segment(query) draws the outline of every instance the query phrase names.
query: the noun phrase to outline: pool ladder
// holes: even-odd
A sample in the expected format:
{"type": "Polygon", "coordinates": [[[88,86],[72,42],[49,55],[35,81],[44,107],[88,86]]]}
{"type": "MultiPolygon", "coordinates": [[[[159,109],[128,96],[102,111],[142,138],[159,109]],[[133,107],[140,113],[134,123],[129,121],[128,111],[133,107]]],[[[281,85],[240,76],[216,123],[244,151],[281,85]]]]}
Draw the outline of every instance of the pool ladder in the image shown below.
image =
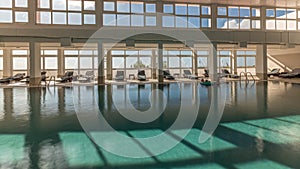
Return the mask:
{"type": "Polygon", "coordinates": [[[250,81],[248,78],[248,74],[249,74],[254,82],[255,82],[255,79],[251,72],[241,72],[240,75],[240,82],[242,78],[242,75],[243,73],[246,78],[246,82],[250,81]]]}

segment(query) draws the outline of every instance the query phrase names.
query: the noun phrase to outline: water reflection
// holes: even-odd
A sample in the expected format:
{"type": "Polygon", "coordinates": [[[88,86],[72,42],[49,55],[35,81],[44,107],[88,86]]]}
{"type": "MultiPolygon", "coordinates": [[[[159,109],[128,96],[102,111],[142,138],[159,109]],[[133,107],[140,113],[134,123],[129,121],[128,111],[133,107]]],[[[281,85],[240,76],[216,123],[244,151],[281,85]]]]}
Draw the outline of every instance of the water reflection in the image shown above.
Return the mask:
{"type": "MultiPolygon", "coordinates": [[[[6,168],[84,168],[88,166],[99,167],[113,166],[117,168],[144,168],[154,168],[165,166],[184,167],[188,163],[199,166],[217,163],[227,167],[239,165],[247,162],[251,163],[258,159],[263,161],[265,157],[283,165],[293,168],[300,168],[300,163],[293,157],[299,157],[300,153],[298,132],[300,132],[299,123],[300,116],[298,100],[300,95],[300,85],[277,82],[258,82],[252,85],[236,82],[221,85],[226,92],[226,107],[221,120],[221,124],[215,132],[212,139],[204,144],[198,144],[195,140],[206,119],[210,105],[213,91],[210,87],[205,87],[198,84],[186,83],[160,85],[154,84],[146,84],[142,86],[134,84],[96,86],[76,86],[81,103],[87,108],[97,105],[106,119],[116,128],[121,130],[126,134],[153,133],[157,130],[162,131],[169,127],[176,120],[180,106],[178,102],[185,93],[192,98],[199,98],[200,105],[193,131],[182,141],[177,149],[163,157],[156,159],[144,159],[145,163],[138,162],[138,160],[117,157],[102,150],[93,144],[83,132],[76,115],[74,105],[73,88],[56,87],[42,88],[0,88],[0,166],[6,168]],[[118,113],[116,106],[125,107],[129,105],[123,101],[128,98],[133,107],[141,111],[147,111],[151,106],[150,92],[154,89],[162,90],[164,96],[153,94],[153,99],[160,101],[166,100],[165,111],[152,122],[145,124],[131,122],[118,113]],[[181,150],[185,152],[193,152],[189,155],[177,156],[181,150]],[[281,152],[285,158],[275,157],[281,152]],[[248,157],[240,156],[235,154],[248,154],[248,157]]],[[[173,139],[179,139],[175,132],[169,135],[173,139]]],[[[184,114],[189,117],[189,111],[184,114]]],[[[159,102],[154,106],[161,106],[159,102]]]]}

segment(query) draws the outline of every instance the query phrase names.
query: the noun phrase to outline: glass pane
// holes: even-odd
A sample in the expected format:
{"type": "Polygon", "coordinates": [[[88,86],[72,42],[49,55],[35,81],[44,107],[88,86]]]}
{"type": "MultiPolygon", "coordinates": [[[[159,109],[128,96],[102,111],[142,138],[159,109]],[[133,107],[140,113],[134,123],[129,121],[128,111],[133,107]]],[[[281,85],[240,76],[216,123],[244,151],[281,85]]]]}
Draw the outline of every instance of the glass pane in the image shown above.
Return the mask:
{"type": "Polygon", "coordinates": [[[78,57],[65,57],[65,68],[68,69],[78,69],[78,57]]]}
{"type": "Polygon", "coordinates": [[[116,15],[114,14],[103,14],[103,25],[106,26],[115,26],[116,24],[116,15]]]}
{"type": "Polygon", "coordinates": [[[290,30],[296,30],[296,24],[297,26],[296,20],[287,20],[287,29],[290,30]]]}
{"type": "Polygon", "coordinates": [[[200,13],[200,6],[199,5],[189,4],[188,7],[188,15],[198,15],[199,17],[200,13]]]}
{"type": "Polygon", "coordinates": [[[84,1],[84,10],[88,10],[93,11],[95,10],[95,2],[93,1],[84,1]]]}
{"type": "Polygon", "coordinates": [[[131,26],[144,26],[144,16],[142,15],[131,15],[131,26]]]}
{"type": "Polygon", "coordinates": [[[96,16],[93,14],[84,14],[84,24],[96,24],[96,16]]]}
{"type": "Polygon", "coordinates": [[[138,68],[150,68],[151,66],[151,58],[149,57],[141,57],[140,60],[140,67],[138,68]]]}
{"type": "Polygon", "coordinates": [[[181,50],[181,55],[187,55],[192,56],[193,54],[193,52],[189,50],[183,50],[182,52],[181,50]]]}
{"type": "Polygon", "coordinates": [[[245,55],[245,51],[237,51],[237,55],[245,55]]]}
{"type": "Polygon", "coordinates": [[[144,13],[144,6],[143,2],[131,2],[131,13],[144,13]]]}
{"type": "Polygon", "coordinates": [[[246,57],[246,66],[249,67],[255,67],[255,57],[246,57]]]}
{"type": "Polygon", "coordinates": [[[13,21],[12,14],[12,10],[0,10],[0,23],[12,23],[13,21]]]}
{"type": "Polygon", "coordinates": [[[92,55],[93,53],[93,51],[91,50],[80,50],[79,53],[79,55],[92,55]]]}
{"type": "Polygon", "coordinates": [[[250,50],[252,51],[246,51],[245,54],[248,55],[254,55],[255,56],[256,55],[256,51],[254,50],[250,50]]]}
{"type": "Polygon", "coordinates": [[[228,25],[227,18],[217,18],[217,28],[220,29],[227,29],[228,27],[228,25]]]}
{"type": "Polygon", "coordinates": [[[238,29],[239,27],[239,19],[229,18],[229,29],[238,29]]]}
{"type": "Polygon", "coordinates": [[[0,8],[12,8],[12,0],[0,0],[0,8]]]}
{"type": "Polygon", "coordinates": [[[3,50],[0,50],[0,55],[3,55],[3,50]]]}
{"type": "Polygon", "coordinates": [[[266,29],[273,30],[275,29],[275,20],[271,19],[273,20],[269,20],[269,18],[266,22],[266,29]]]}
{"type": "Polygon", "coordinates": [[[38,3],[38,7],[41,8],[50,8],[50,0],[39,0],[38,3]]]}
{"type": "Polygon", "coordinates": [[[111,53],[111,55],[124,55],[125,54],[124,50],[112,50],[111,53]]]}
{"type": "Polygon", "coordinates": [[[235,7],[231,6],[232,7],[228,7],[228,16],[233,17],[238,17],[239,15],[239,7],[235,7]]]}
{"type": "MultiPolygon", "coordinates": [[[[99,64],[98,61],[98,57],[94,57],[94,69],[97,69],[99,64]]],[[[104,64],[105,66],[106,69],[106,64],[104,64]]]]}
{"type": "Polygon", "coordinates": [[[250,19],[240,19],[240,29],[250,29],[250,19]]]}
{"type": "Polygon", "coordinates": [[[45,57],[45,69],[58,69],[58,61],[57,57],[45,57]]]}
{"type": "Polygon", "coordinates": [[[92,57],[80,57],[80,69],[92,69],[92,57]]]}
{"type": "Polygon", "coordinates": [[[287,19],[296,19],[297,15],[296,9],[287,9],[287,19]]]}
{"type": "Polygon", "coordinates": [[[82,20],[81,13],[68,13],[68,24],[71,25],[81,25],[82,24],[82,20]]]}
{"type": "Polygon", "coordinates": [[[28,6],[28,0],[15,0],[15,7],[20,7],[27,8],[28,6]]]}
{"type": "Polygon", "coordinates": [[[276,18],[286,18],[287,12],[286,14],[286,9],[281,8],[277,8],[276,11],[276,18]]]}
{"type": "Polygon", "coordinates": [[[175,14],[180,15],[186,15],[187,13],[187,5],[185,4],[175,4],[175,14]]]}
{"type": "Polygon", "coordinates": [[[180,55],[180,51],[178,50],[171,50],[167,52],[169,53],[167,54],[172,55],[180,55]]]}
{"type": "Polygon", "coordinates": [[[130,11],[130,6],[129,2],[123,1],[117,1],[117,12],[122,12],[129,13],[130,11]]]}
{"type": "Polygon", "coordinates": [[[199,57],[197,58],[198,62],[198,67],[207,67],[207,57],[199,57]]]}
{"type": "Polygon", "coordinates": [[[28,55],[28,50],[13,50],[12,53],[12,55],[19,55],[17,56],[24,55],[28,55]]]}
{"type": "Polygon", "coordinates": [[[124,58],[122,57],[112,57],[112,67],[115,68],[124,68],[124,58]]]}
{"type": "Polygon", "coordinates": [[[201,14],[204,15],[211,15],[211,10],[210,6],[202,6],[201,9],[201,14]]]}
{"type": "Polygon", "coordinates": [[[275,17],[275,10],[273,9],[266,9],[266,16],[269,17],[275,17]]]}
{"type": "Polygon", "coordinates": [[[66,18],[66,13],[64,12],[53,12],[53,24],[66,24],[67,23],[66,18]]]}
{"type": "Polygon", "coordinates": [[[200,28],[200,18],[198,17],[189,17],[188,20],[188,27],[191,28],[200,28]]]}
{"type": "Polygon", "coordinates": [[[156,4],[146,4],[146,12],[149,13],[155,13],[156,11],[156,4]]]}
{"type": "Polygon", "coordinates": [[[252,20],[252,29],[260,29],[260,20],[252,20]]]}
{"type": "Polygon", "coordinates": [[[81,11],[82,9],[82,4],[81,0],[68,0],[68,10],[75,11],[81,11]]]}
{"type": "Polygon", "coordinates": [[[231,51],[227,50],[220,50],[222,51],[218,51],[219,55],[221,55],[226,56],[227,54],[227,56],[230,55],[231,55],[231,51]]]}
{"type": "Polygon", "coordinates": [[[164,4],[163,8],[163,12],[166,13],[173,13],[173,5],[171,4],[164,4]]]}
{"type": "Polygon", "coordinates": [[[182,57],[181,60],[181,67],[191,68],[192,66],[192,57],[182,57]]]}
{"type": "Polygon", "coordinates": [[[276,30],[286,30],[286,20],[276,20],[276,30]]]}
{"type": "Polygon", "coordinates": [[[51,12],[37,12],[37,23],[44,24],[51,24],[51,12]]]}
{"type": "Polygon", "coordinates": [[[58,53],[58,51],[56,50],[44,50],[43,53],[43,55],[57,55],[58,53]]]}
{"type": "Polygon", "coordinates": [[[175,23],[174,22],[174,16],[163,16],[162,21],[163,22],[162,25],[164,27],[174,27],[175,23]]]}
{"type": "Polygon", "coordinates": [[[146,26],[156,26],[156,16],[146,16],[146,26]]]}
{"type": "Polygon", "coordinates": [[[27,68],[27,57],[14,57],[13,60],[13,70],[26,70],[27,68]]]}
{"type": "Polygon", "coordinates": [[[197,55],[208,55],[210,53],[208,51],[204,50],[199,50],[198,52],[197,50],[197,55]]]}
{"type": "Polygon", "coordinates": [[[223,67],[230,67],[231,63],[231,61],[230,57],[220,57],[220,66],[223,67]]]}
{"type": "Polygon", "coordinates": [[[201,21],[201,27],[204,28],[210,28],[211,26],[211,19],[209,18],[202,18],[201,21]]]}
{"type": "Polygon", "coordinates": [[[78,55],[78,50],[64,50],[64,55],[78,55]]]}
{"type": "Polygon", "coordinates": [[[260,8],[252,8],[252,16],[255,17],[260,17],[260,8]]]}
{"type": "Polygon", "coordinates": [[[169,68],[176,68],[180,67],[180,63],[179,59],[181,58],[177,57],[169,57],[169,68]]]}
{"type": "Polygon", "coordinates": [[[52,9],[55,10],[66,10],[66,0],[52,0],[52,9]]]}
{"type": "Polygon", "coordinates": [[[240,7],[240,17],[250,17],[250,7],[240,7]]]}
{"type": "Polygon", "coordinates": [[[243,57],[237,57],[237,67],[245,67],[245,58],[243,57]]]}
{"type": "Polygon", "coordinates": [[[137,57],[127,57],[126,60],[126,68],[140,68],[138,67],[142,64],[138,63],[138,61],[137,57]]]}
{"type": "Polygon", "coordinates": [[[23,22],[27,23],[28,21],[28,12],[17,12],[16,10],[15,15],[15,22],[23,22]]]}
{"type": "Polygon", "coordinates": [[[227,14],[227,8],[225,7],[218,7],[217,9],[218,15],[222,16],[226,16],[227,14]]]}
{"type": "Polygon", "coordinates": [[[113,2],[104,2],[104,11],[115,11],[115,3],[113,2]]]}
{"type": "Polygon", "coordinates": [[[186,28],[187,26],[187,17],[180,17],[176,16],[176,27],[179,28],[186,28]]]}
{"type": "Polygon", "coordinates": [[[118,14],[117,17],[117,26],[130,26],[130,15],[118,14]]]}

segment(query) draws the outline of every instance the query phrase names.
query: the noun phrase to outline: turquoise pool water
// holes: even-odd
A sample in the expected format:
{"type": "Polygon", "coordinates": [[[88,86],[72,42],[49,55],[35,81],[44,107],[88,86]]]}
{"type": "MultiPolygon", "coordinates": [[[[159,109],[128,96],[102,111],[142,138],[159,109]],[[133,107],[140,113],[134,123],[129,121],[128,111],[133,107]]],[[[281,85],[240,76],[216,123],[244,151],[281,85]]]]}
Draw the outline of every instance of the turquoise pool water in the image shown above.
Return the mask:
{"type": "MultiPolygon", "coordinates": [[[[242,169],[255,168],[300,168],[300,106],[299,102],[300,96],[300,85],[276,82],[241,83],[237,82],[222,84],[222,88],[226,93],[225,109],[220,122],[213,134],[206,142],[200,144],[198,140],[210,107],[212,95],[212,88],[195,83],[185,83],[164,85],[152,84],[139,85],[135,84],[99,86],[51,87],[47,88],[25,88],[21,87],[7,88],[0,88],[0,168],[6,169],[15,168],[49,169],[66,168],[76,169],[87,168],[120,168],[124,169],[141,168],[177,169],[194,168],[209,168],[213,169],[232,168],[242,169]],[[198,97],[200,104],[197,117],[192,128],[185,137],[181,138],[181,133],[188,129],[183,126],[167,132],[168,140],[180,141],[175,147],[165,153],[151,157],[138,159],[122,157],[111,153],[94,143],[84,131],[77,117],[74,105],[77,98],[81,99],[83,108],[87,110],[91,107],[94,100],[108,122],[123,135],[139,138],[154,136],[166,131],[175,121],[180,107],[178,101],[183,97],[183,93],[187,94],[190,92],[196,93],[190,97],[198,97]],[[130,121],[118,113],[116,106],[124,104],[125,98],[129,98],[131,103],[137,110],[144,111],[148,110],[151,106],[149,99],[150,93],[154,88],[163,91],[167,103],[164,112],[156,119],[148,123],[138,123],[130,121]]],[[[131,147],[137,148],[150,154],[154,152],[158,145],[162,147],[168,145],[169,141],[161,140],[155,144],[146,144],[139,142],[124,142],[110,137],[109,131],[94,131],[90,133],[94,138],[105,139],[111,144],[122,143],[125,151],[134,151],[131,147]]],[[[186,111],[186,116],[191,115],[186,111]]]]}

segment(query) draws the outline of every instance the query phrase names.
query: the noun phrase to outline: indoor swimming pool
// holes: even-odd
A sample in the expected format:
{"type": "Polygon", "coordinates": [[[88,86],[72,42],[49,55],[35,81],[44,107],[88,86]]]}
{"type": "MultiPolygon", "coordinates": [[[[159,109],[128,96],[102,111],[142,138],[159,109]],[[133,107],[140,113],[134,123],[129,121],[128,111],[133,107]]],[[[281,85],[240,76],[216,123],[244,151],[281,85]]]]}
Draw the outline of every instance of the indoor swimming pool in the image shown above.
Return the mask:
{"type": "MultiPolygon", "coordinates": [[[[10,87],[0,88],[0,168],[7,169],[17,168],[48,169],[70,168],[70,169],[93,168],[153,169],[175,169],[196,168],[213,169],[234,168],[238,169],[267,168],[300,168],[300,106],[299,102],[300,96],[300,85],[287,83],[268,81],[270,82],[230,82],[221,84],[220,87],[224,93],[225,105],[224,111],[216,129],[211,137],[203,143],[199,143],[199,136],[204,125],[213,99],[214,91],[213,87],[202,86],[198,83],[142,84],[119,84],[100,86],[43,87],[44,88],[10,87]],[[122,135],[137,138],[144,138],[158,135],[166,131],[167,140],[161,139],[155,144],[146,144],[136,141],[127,142],[111,137],[108,131],[91,130],[88,136],[83,129],[82,124],[77,115],[84,115],[92,107],[97,107],[107,122],[122,135]],[[158,148],[168,146],[170,140],[178,143],[175,147],[164,153],[155,156],[142,158],[134,158],[122,157],[105,150],[90,138],[90,135],[112,146],[117,143],[121,144],[124,151],[135,151],[131,146],[151,155],[158,148]],[[187,128],[188,124],[183,124],[170,130],[168,130],[176,120],[182,105],[181,99],[187,97],[199,103],[197,114],[191,129],[187,128]],[[161,107],[164,111],[151,121],[146,123],[140,123],[132,121],[118,112],[130,106],[141,112],[146,111],[152,106],[162,106],[158,103],[166,103],[161,107]],[[151,92],[155,89],[163,94],[150,98],[151,92]],[[187,135],[182,138],[181,132],[188,130],[187,135]]],[[[190,112],[184,112],[184,118],[193,117],[190,112]]]]}

